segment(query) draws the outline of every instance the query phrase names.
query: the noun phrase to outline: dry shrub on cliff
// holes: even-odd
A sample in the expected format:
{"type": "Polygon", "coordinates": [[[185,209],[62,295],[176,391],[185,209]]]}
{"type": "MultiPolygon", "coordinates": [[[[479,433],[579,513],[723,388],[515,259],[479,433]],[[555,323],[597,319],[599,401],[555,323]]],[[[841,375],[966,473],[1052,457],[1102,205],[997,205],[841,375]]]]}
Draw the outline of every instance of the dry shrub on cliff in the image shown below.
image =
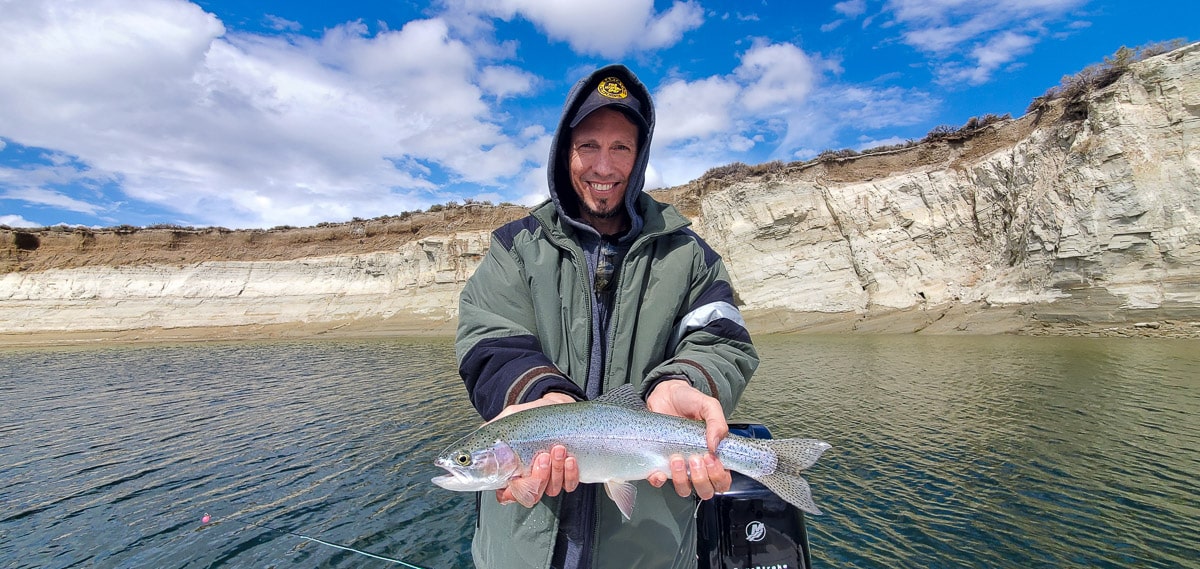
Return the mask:
{"type": "Polygon", "coordinates": [[[1012,119],[1011,114],[997,115],[992,113],[988,113],[980,117],[971,117],[964,126],[959,129],[960,132],[971,133],[981,130],[993,124],[1007,121],[1012,119]]]}
{"type": "Polygon", "coordinates": [[[1112,56],[1106,56],[1102,62],[1089,65],[1073,75],[1065,75],[1058,85],[1051,88],[1031,102],[1026,112],[1030,113],[1041,110],[1052,101],[1059,99],[1065,101],[1068,108],[1064,118],[1075,120],[1086,118],[1086,108],[1081,108],[1079,104],[1086,95],[1110,85],[1122,76],[1133,63],[1180,48],[1187,44],[1186,39],[1175,39],[1170,41],[1152,43],[1132,48],[1121,46],[1112,56]]]}
{"type": "Polygon", "coordinates": [[[749,171],[750,167],[742,162],[736,162],[726,165],[712,168],[705,172],[699,179],[701,181],[718,180],[735,179],[741,179],[745,177],[749,171]]]}
{"type": "Polygon", "coordinates": [[[776,160],[752,166],[741,162],[737,162],[722,166],[712,168],[707,171],[697,180],[702,183],[718,181],[731,182],[740,181],[753,176],[763,176],[782,172],[787,168],[787,164],[779,160],[776,160]]]}
{"type": "Polygon", "coordinates": [[[750,168],[750,175],[759,176],[774,174],[783,172],[787,166],[785,163],[779,160],[773,160],[775,161],[766,162],[750,168]]]}
{"type": "Polygon", "coordinates": [[[941,140],[960,140],[969,138],[990,125],[1000,122],[1011,120],[1011,114],[998,115],[989,113],[979,117],[972,116],[962,127],[956,128],[950,125],[939,125],[930,130],[921,142],[931,142],[941,140]]]}
{"type": "Polygon", "coordinates": [[[825,150],[818,154],[816,160],[819,162],[825,162],[838,159],[854,157],[860,155],[860,152],[847,148],[843,149],[837,150],[825,150]]]}
{"type": "Polygon", "coordinates": [[[883,145],[865,149],[860,153],[864,155],[878,154],[910,148],[919,144],[919,141],[909,139],[904,142],[890,145],[883,145]]]}

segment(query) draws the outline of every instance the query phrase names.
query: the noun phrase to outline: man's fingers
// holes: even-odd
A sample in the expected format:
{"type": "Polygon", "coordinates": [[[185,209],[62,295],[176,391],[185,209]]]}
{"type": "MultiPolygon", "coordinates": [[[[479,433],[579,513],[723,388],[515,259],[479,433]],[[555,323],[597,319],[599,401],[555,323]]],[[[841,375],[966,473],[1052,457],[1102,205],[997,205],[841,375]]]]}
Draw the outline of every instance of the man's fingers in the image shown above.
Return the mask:
{"type": "Polygon", "coordinates": [[[710,482],[713,488],[716,493],[723,493],[729,491],[732,483],[732,476],[729,470],[725,469],[719,459],[712,454],[704,455],[704,462],[706,471],[710,482]]]}
{"type": "Polygon", "coordinates": [[[546,489],[546,495],[551,496],[557,496],[564,488],[564,475],[566,456],[567,455],[565,447],[556,444],[551,450],[550,459],[550,477],[546,489]]]}
{"type": "Polygon", "coordinates": [[[551,458],[549,454],[544,452],[538,454],[534,460],[534,464],[531,474],[531,478],[537,479],[538,498],[545,494],[551,475],[551,458]]]}
{"type": "Polygon", "coordinates": [[[691,495],[692,491],[691,484],[688,478],[687,466],[682,456],[674,455],[670,461],[671,479],[678,495],[682,497],[687,497],[691,495]]]}
{"type": "Polygon", "coordinates": [[[656,488],[661,488],[670,478],[666,473],[660,472],[654,472],[646,479],[650,484],[656,488]]]}
{"type": "Polygon", "coordinates": [[[700,455],[694,455],[689,458],[689,465],[691,484],[695,492],[701,499],[706,500],[712,498],[715,493],[712,483],[709,478],[708,470],[705,464],[704,457],[700,455]]]}
{"type": "Polygon", "coordinates": [[[565,491],[572,492],[577,489],[580,477],[577,460],[571,456],[567,456],[564,462],[564,483],[563,487],[565,491]]]}
{"type": "Polygon", "coordinates": [[[716,454],[720,443],[729,433],[728,424],[724,416],[724,412],[718,401],[713,398],[706,398],[702,408],[702,419],[704,420],[706,431],[706,441],[710,452],[716,454]]]}
{"type": "Polygon", "coordinates": [[[717,454],[718,448],[720,443],[728,434],[728,426],[723,416],[719,416],[719,420],[706,420],[706,439],[709,451],[713,454],[717,454]]]}

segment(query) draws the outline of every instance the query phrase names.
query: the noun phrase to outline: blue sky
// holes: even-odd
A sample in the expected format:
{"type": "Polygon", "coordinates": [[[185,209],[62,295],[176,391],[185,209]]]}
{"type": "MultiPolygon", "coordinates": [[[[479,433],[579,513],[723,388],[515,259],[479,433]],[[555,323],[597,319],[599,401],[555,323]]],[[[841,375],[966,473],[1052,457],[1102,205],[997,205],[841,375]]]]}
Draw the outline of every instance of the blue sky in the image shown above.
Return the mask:
{"type": "Polygon", "coordinates": [[[679,185],[725,163],[806,160],[826,149],[860,149],[921,138],[936,125],[955,125],[986,113],[1021,115],[1034,97],[1119,48],[1178,38],[1194,39],[1200,4],[1191,0],[848,0],[840,2],[611,0],[603,3],[532,0],[361,1],[109,0],[0,0],[0,223],[19,228],[62,224],[96,226],[168,224],[241,228],[308,225],[395,214],[464,199],[533,204],[545,198],[545,160],[563,99],[572,82],[603,63],[622,62],[635,71],[655,96],[658,122],[647,180],[650,187],[679,185]]]}

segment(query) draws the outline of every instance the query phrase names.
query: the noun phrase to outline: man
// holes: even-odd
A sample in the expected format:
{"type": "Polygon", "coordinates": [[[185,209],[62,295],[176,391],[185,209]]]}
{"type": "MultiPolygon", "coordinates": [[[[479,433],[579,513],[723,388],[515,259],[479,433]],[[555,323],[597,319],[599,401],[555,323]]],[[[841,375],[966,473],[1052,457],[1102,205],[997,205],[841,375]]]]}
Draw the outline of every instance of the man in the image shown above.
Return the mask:
{"type": "MultiPolygon", "coordinates": [[[[462,293],[456,347],[461,373],[474,406],[487,420],[536,406],[590,400],[625,383],[633,383],[653,411],[705,421],[710,452],[727,433],[726,419],[759,362],[733,298],[731,283],[720,257],[686,226],[690,223],[672,207],[657,202],[642,191],[655,119],[650,92],[627,68],[612,64],[579,81],[569,93],[551,149],[548,171],[550,199],[523,218],[494,231],[490,250],[462,293]]],[[[671,473],[656,473],[640,484],[632,518],[625,522],[613,502],[598,496],[594,485],[580,485],[578,468],[568,449],[558,445],[534,459],[526,484],[535,481],[543,496],[530,509],[515,504],[508,488],[482,496],[472,556],[480,568],[619,568],[694,567],[695,559],[694,493],[704,500],[729,488],[731,476],[713,453],[672,459],[671,473]]]]}

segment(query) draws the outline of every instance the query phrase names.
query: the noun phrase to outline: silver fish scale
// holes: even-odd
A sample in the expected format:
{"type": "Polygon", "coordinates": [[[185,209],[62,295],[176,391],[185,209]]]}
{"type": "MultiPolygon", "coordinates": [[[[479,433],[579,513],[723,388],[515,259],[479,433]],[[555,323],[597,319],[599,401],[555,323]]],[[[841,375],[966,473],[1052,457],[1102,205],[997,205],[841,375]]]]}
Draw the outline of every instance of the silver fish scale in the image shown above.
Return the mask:
{"type": "MultiPolygon", "coordinates": [[[[705,454],[707,448],[704,423],[650,412],[630,385],[625,384],[595,401],[538,407],[514,414],[484,425],[449,449],[438,458],[438,465],[451,472],[432,481],[450,490],[467,491],[501,488],[515,474],[528,474],[533,456],[562,443],[578,462],[581,482],[603,482],[627,518],[632,508],[631,494],[623,483],[643,479],[656,471],[668,473],[671,455],[705,454]],[[480,462],[464,461],[462,456],[479,456],[480,462]],[[521,465],[512,464],[515,458],[521,465]]],[[[812,499],[809,485],[800,474],[815,463],[831,445],[820,440],[792,438],[762,440],[729,435],[720,444],[718,454],[725,467],[753,478],[788,502],[811,514],[821,513],[812,499]]]]}
{"type": "MultiPolygon", "coordinates": [[[[674,454],[690,455],[707,452],[704,424],[700,422],[608,404],[591,402],[583,404],[552,405],[531,409],[483,426],[461,443],[464,449],[486,448],[497,441],[504,441],[518,454],[527,469],[534,455],[562,443],[578,461],[582,482],[602,482],[610,479],[627,480],[642,479],[654,470],[668,472],[669,457],[674,454]]],[[[772,473],[776,467],[775,453],[750,439],[731,436],[722,441],[718,454],[725,466],[751,476],[759,476],[772,473]]]]}

